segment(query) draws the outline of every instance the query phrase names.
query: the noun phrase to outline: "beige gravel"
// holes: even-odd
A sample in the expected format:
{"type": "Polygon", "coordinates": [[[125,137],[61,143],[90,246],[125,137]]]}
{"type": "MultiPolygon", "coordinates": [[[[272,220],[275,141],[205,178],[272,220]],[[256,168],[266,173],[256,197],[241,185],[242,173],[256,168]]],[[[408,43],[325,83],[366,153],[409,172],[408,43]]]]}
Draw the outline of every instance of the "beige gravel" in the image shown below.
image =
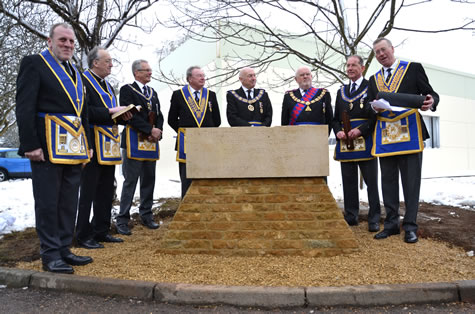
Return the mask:
{"type": "MultiPolygon", "coordinates": [[[[203,255],[169,255],[156,253],[154,247],[167,226],[166,222],[159,230],[149,230],[141,226],[134,226],[132,236],[122,236],[126,242],[117,244],[105,243],[105,249],[91,250],[75,248],[73,252],[80,255],[88,255],[94,257],[94,262],[86,266],[75,267],[76,275],[149,281],[197,284],[270,286],[335,286],[431,282],[445,282],[459,280],[475,280],[475,257],[470,257],[460,248],[450,248],[447,244],[429,239],[421,239],[415,244],[407,244],[403,242],[403,234],[383,240],[373,240],[373,234],[366,232],[367,224],[351,227],[359,243],[360,251],[349,255],[323,258],[285,257],[227,257],[203,255]]],[[[17,267],[26,269],[41,270],[40,260],[30,263],[20,263],[17,267]]]]}

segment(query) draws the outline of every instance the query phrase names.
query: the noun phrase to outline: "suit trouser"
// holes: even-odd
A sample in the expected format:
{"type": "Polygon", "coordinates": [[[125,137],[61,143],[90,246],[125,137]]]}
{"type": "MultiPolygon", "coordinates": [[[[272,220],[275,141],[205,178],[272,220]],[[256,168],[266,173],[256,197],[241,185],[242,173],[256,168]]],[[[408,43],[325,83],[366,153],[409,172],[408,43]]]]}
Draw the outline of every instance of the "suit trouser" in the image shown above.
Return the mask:
{"type": "Polygon", "coordinates": [[[419,204],[419,199],[421,179],[422,157],[422,152],[419,153],[384,157],[380,157],[380,161],[382,184],[382,191],[384,204],[386,212],[386,218],[384,224],[384,229],[399,229],[399,173],[401,176],[404,199],[406,210],[404,217],[402,226],[405,231],[417,231],[418,226],[416,222],[419,204]]]}
{"type": "Polygon", "coordinates": [[[156,161],[141,161],[127,158],[127,154],[126,150],[123,150],[123,160],[122,169],[125,180],[123,184],[120,202],[120,211],[117,217],[117,225],[128,224],[130,217],[130,211],[139,177],[140,177],[140,204],[139,211],[140,217],[144,220],[153,219],[153,214],[151,210],[153,203],[153,196],[155,181],[156,161]]]}
{"type": "Polygon", "coordinates": [[[181,182],[181,198],[183,199],[185,195],[191,184],[192,180],[187,178],[186,173],[186,163],[183,163],[179,162],[179,171],[181,182]]]}
{"type": "Polygon", "coordinates": [[[92,238],[101,238],[108,234],[110,227],[111,213],[114,190],[115,165],[100,165],[95,157],[86,166],[83,170],[81,177],[81,182],[79,203],[77,220],[76,225],[76,238],[81,241],[85,241],[92,238]],[[93,204],[93,220],[89,223],[91,208],[93,204]]]}
{"type": "Polygon", "coordinates": [[[358,167],[360,168],[364,181],[367,186],[368,201],[369,205],[368,219],[368,223],[379,223],[381,210],[378,187],[378,168],[377,157],[371,160],[354,162],[341,162],[341,168],[343,188],[344,198],[345,219],[348,221],[358,221],[359,206],[358,181],[358,167]]]}
{"type": "Polygon", "coordinates": [[[81,165],[69,165],[55,164],[48,161],[44,162],[31,162],[33,193],[35,201],[35,209],[36,229],[40,242],[40,253],[44,263],[59,259],[64,256],[70,253],[70,247],[72,243],[78,200],[78,193],[81,175],[81,165]]]}

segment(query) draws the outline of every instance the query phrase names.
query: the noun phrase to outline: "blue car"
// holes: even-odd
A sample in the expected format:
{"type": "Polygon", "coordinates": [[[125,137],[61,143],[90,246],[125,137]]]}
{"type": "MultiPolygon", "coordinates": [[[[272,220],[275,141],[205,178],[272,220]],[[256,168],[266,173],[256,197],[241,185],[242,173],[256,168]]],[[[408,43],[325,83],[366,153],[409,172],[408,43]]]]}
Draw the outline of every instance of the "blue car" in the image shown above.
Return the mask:
{"type": "Polygon", "coordinates": [[[0,148],[0,182],[7,180],[10,178],[31,178],[31,168],[29,159],[22,157],[18,155],[18,149],[14,148],[0,148]]]}

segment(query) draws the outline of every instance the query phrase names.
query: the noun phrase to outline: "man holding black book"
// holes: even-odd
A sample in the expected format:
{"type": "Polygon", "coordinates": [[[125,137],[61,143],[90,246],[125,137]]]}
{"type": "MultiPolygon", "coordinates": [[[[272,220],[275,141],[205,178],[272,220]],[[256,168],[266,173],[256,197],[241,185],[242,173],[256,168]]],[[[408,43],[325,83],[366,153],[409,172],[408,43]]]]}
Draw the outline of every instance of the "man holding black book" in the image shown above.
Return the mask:
{"type": "MultiPolygon", "coordinates": [[[[430,137],[418,109],[407,108],[401,111],[375,109],[378,113],[374,138],[373,155],[380,157],[383,197],[386,213],[383,231],[375,235],[375,239],[383,239],[400,233],[399,218],[399,173],[401,176],[406,211],[402,225],[405,232],[404,241],[408,243],[414,243],[418,241],[416,220],[418,211],[421,176],[423,141],[430,137]]],[[[440,97],[433,89],[421,64],[397,60],[394,56],[394,48],[389,40],[385,38],[379,38],[372,44],[376,59],[384,67],[369,79],[368,98],[371,102],[376,99],[378,92],[401,93],[417,95],[421,95],[425,97],[419,109],[423,111],[431,110],[435,111],[440,97]]],[[[406,107],[412,107],[409,103],[406,107]]]]}
{"type": "MultiPolygon", "coordinates": [[[[90,249],[103,248],[102,242],[114,243],[123,241],[122,239],[114,237],[109,234],[111,217],[111,212],[114,193],[115,166],[122,163],[120,151],[120,137],[117,124],[110,116],[120,111],[125,107],[119,106],[113,88],[105,78],[110,75],[113,66],[111,56],[107,50],[96,46],[88,54],[88,63],[89,69],[83,73],[86,88],[88,105],[91,136],[90,146],[94,151],[91,162],[86,165],[82,172],[78,213],[76,225],[76,242],[79,247],[90,249]],[[92,204],[94,215],[90,223],[90,213],[92,204]]],[[[128,111],[117,120],[129,120],[133,115],[128,111]]]]}
{"type": "Polygon", "coordinates": [[[125,235],[132,235],[128,225],[130,218],[130,210],[133,200],[138,179],[140,178],[140,202],[139,211],[141,223],[148,228],[156,229],[160,226],[154,222],[152,209],[155,180],[156,162],[159,158],[159,146],[158,141],[162,138],[162,134],[164,118],[160,110],[160,104],[156,91],[147,85],[151,80],[152,71],[147,60],[135,60],[132,65],[132,71],[135,79],[135,83],[123,85],[120,90],[120,105],[127,106],[132,104],[141,106],[141,110],[129,120],[125,129],[122,134],[123,162],[123,170],[124,180],[120,202],[120,210],[116,223],[118,233],[125,235]]]}

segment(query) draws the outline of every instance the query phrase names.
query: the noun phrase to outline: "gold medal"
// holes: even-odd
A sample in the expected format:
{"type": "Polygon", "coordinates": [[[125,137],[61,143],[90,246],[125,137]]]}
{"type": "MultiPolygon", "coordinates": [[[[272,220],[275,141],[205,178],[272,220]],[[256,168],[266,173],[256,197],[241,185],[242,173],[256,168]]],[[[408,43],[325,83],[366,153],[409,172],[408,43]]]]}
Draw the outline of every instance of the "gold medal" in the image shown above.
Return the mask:
{"type": "Polygon", "coordinates": [[[250,104],[248,106],[248,110],[252,112],[253,110],[254,112],[254,106],[250,104]]]}
{"type": "Polygon", "coordinates": [[[353,104],[351,101],[349,104],[349,109],[352,110],[353,108],[353,104]]]}
{"type": "Polygon", "coordinates": [[[307,105],[305,111],[312,111],[312,110],[309,105],[307,105]]]}
{"type": "Polygon", "coordinates": [[[260,109],[260,113],[263,114],[263,106],[262,102],[259,102],[260,109]]]}

